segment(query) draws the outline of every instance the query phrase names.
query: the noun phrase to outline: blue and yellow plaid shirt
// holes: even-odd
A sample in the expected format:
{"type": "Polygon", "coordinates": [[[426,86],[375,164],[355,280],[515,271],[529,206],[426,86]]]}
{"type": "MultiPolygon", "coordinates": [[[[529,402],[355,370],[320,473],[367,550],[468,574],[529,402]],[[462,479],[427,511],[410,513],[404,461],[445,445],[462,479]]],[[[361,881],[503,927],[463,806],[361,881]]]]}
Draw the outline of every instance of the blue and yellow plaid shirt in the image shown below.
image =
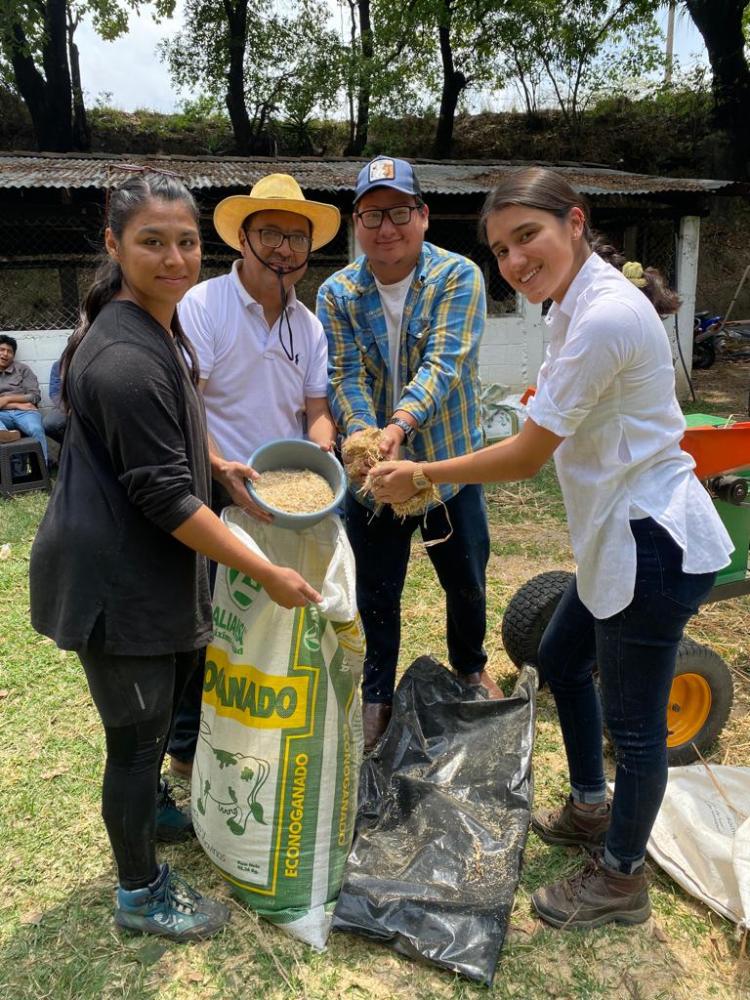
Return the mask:
{"type": "MultiPolygon", "coordinates": [[[[316,311],[328,337],[329,400],[334,420],[344,436],[371,426],[383,427],[397,408],[411,414],[419,426],[404,456],[418,462],[447,459],[481,447],[484,439],[480,421],[478,354],[487,312],[483,278],[477,266],[466,258],[425,242],[406,298],[402,320],[400,355],[401,398],[393,400],[387,327],[377,287],[365,255],[325,280],[319,291],[316,311]]],[[[445,484],[437,487],[443,500],[455,495],[460,487],[445,484]]]]}

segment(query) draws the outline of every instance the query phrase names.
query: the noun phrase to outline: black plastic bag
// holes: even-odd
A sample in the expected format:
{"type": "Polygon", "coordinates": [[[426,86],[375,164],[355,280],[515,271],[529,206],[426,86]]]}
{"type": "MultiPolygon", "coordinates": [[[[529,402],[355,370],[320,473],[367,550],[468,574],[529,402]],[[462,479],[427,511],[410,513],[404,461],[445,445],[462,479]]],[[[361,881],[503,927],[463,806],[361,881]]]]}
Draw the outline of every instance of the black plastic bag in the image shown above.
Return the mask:
{"type": "Polygon", "coordinates": [[[475,980],[491,985],[508,924],[530,820],[532,792],[531,759],[535,719],[536,674],[533,668],[524,668],[511,698],[489,701],[483,691],[463,685],[451,672],[430,657],[419,657],[406,671],[395,695],[392,720],[377,750],[362,765],[357,833],[334,914],[333,928],[357,933],[384,942],[405,955],[422,958],[475,980]]]}

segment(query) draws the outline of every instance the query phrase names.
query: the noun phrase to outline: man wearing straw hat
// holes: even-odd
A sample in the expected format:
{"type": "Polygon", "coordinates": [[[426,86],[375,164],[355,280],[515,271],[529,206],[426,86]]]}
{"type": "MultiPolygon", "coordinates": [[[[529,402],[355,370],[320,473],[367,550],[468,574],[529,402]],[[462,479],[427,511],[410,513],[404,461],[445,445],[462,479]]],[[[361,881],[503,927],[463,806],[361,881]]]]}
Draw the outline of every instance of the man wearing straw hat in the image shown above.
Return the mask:
{"type": "Polygon", "coordinates": [[[245,479],[254,475],[245,464],[249,455],[260,445],[277,438],[307,437],[314,442],[328,448],[336,435],[327,405],[327,351],[325,335],[318,319],[295,297],[294,286],[307,271],[310,253],[331,241],[339,230],[340,214],[335,206],[306,200],[296,180],[287,174],[270,174],[258,181],[247,195],[236,195],[223,199],[214,210],[214,227],[222,240],[242,255],[227,274],[202,282],[190,290],[179,305],[179,317],[198,357],[209,431],[215,446],[211,455],[213,476],[233,501],[263,520],[269,517],[252,504],[245,488],[245,479]]]}
{"type": "MultiPolygon", "coordinates": [[[[327,404],[327,345],[324,330],[315,315],[296,298],[294,287],[307,270],[310,253],[333,240],[340,226],[340,212],[335,206],[307,200],[296,180],[287,174],[270,174],[258,180],[248,194],[226,197],[214,209],[214,227],[223,241],[241,254],[228,273],[195,285],[179,304],[179,319],[197,354],[209,432],[215,510],[234,502],[262,521],[272,518],[250,500],[244,482],[257,474],[245,463],[256,448],[272,439],[305,437],[326,449],[332,448],[336,431],[327,404]]],[[[170,747],[173,771],[189,775],[197,737],[201,689],[199,676],[179,709],[170,747]]]]}
{"type": "MultiPolygon", "coordinates": [[[[415,171],[407,161],[379,155],[359,172],[354,198],[354,230],[364,254],[323,283],[318,296],[318,312],[329,339],[330,400],[336,422],[349,441],[370,426],[384,429],[379,452],[384,459],[397,458],[401,449],[415,461],[445,458],[476,449],[483,440],[479,409],[478,348],[485,324],[486,304],[482,275],[474,262],[424,241],[429,215],[415,171]]],[[[486,626],[485,574],[490,545],[482,487],[440,487],[441,505],[434,505],[425,516],[397,517],[389,507],[373,512],[358,492],[349,490],[345,503],[346,528],[357,562],[357,599],[366,639],[363,703],[365,749],[373,749],[390,719],[400,639],[400,606],[413,532],[419,527],[446,597],[447,641],[450,664],[466,684],[483,686],[492,698],[503,694],[485,669],[487,657],[483,645],[486,626]]]]}

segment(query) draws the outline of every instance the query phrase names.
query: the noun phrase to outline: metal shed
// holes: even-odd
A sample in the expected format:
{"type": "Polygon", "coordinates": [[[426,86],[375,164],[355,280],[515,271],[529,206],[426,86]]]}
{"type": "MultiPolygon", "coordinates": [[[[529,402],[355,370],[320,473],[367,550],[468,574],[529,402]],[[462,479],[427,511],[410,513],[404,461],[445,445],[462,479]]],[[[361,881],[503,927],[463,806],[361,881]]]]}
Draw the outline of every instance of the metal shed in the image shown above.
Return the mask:
{"type": "MultiPolygon", "coordinates": [[[[298,291],[309,306],[321,281],[357,253],[349,217],[357,173],[366,160],[303,158],[294,159],[213,157],[0,153],[0,328],[19,339],[19,357],[32,364],[44,385],[52,362],[59,354],[78,313],[78,304],[99,255],[107,189],[131,175],[126,165],[149,166],[179,174],[193,191],[201,205],[205,278],[228,268],[235,254],[217,238],[210,221],[214,205],[226,195],[248,190],[256,180],[270,172],[293,173],[308,196],[337,204],[346,218],[337,239],[314,257],[298,291]]],[[[685,359],[690,363],[701,216],[707,214],[711,196],[736,194],[745,188],[732,181],[663,177],[629,173],[591,164],[551,163],[591,202],[594,225],[632,258],[660,268],[682,299],[677,325],[685,359]]],[[[542,321],[542,308],[521,301],[500,278],[490,255],[476,237],[476,220],[484,198],[504,173],[529,164],[512,161],[414,161],[430,211],[429,240],[472,257],[483,270],[488,290],[488,320],[480,358],[482,380],[519,389],[533,380],[544,355],[546,326],[542,321]]],[[[678,365],[678,385],[686,390],[686,382],[678,365]]],[[[667,327],[675,342],[675,324],[671,320],[667,327]]]]}

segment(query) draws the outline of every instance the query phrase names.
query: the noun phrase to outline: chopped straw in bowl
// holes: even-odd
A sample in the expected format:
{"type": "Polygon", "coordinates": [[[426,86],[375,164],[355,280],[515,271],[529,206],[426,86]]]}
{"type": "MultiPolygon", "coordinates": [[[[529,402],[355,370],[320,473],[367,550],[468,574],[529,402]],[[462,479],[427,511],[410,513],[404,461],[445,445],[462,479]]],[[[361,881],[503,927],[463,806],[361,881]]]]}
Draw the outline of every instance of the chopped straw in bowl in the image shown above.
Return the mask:
{"type": "Polygon", "coordinates": [[[252,483],[253,492],[268,506],[282,512],[296,514],[315,513],[329,506],[334,501],[334,493],[326,479],[318,473],[304,469],[277,469],[263,472],[258,480],[252,483]]]}

